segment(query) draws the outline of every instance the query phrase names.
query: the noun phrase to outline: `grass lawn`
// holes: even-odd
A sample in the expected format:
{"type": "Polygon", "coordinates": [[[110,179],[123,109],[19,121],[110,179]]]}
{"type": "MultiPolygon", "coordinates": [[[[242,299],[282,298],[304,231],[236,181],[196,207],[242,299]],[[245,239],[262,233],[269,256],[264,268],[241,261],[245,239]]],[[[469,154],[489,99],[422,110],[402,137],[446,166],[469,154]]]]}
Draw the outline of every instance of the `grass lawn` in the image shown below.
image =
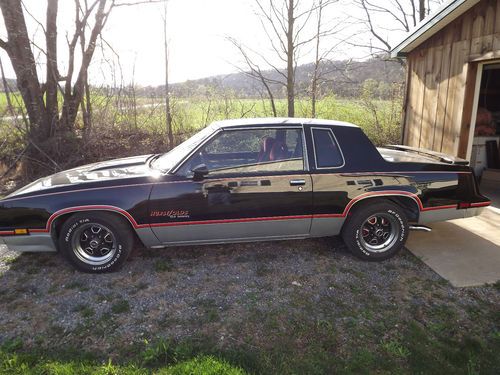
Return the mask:
{"type": "MultiPolygon", "coordinates": [[[[389,142],[400,141],[401,101],[350,99],[336,98],[332,96],[327,96],[317,101],[317,117],[350,122],[361,126],[376,143],[384,143],[384,136],[389,142]]],[[[233,118],[272,117],[271,107],[267,101],[252,99],[241,99],[228,97],[224,99],[218,98],[209,99],[205,98],[172,98],[173,127],[174,133],[180,135],[191,134],[213,121],[233,118]]],[[[125,98],[112,97],[108,98],[94,92],[92,98],[93,122],[96,133],[105,129],[130,130],[139,129],[148,130],[153,134],[165,133],[165,116],[163,103],[161,98],[137,98],[135,105],[125,98]]],[[[296,117],[311,117],[311,105],[308,99],[296,98],[296,117]]],[[[287,113],[286,99],[276,99],[277,116],[286,117],[287,113]]],[[[7,110],[6,98],[4,93],[0,93],[0,114],[10,115],[7,110]]],[[[8,132],[4,135],[0,127],[0,133],[2,137],[9,135],[14,131],[12,126],[7,126],[12,120],[4,120],[3,132],[8,132]]],[[[22,104],[20,95],[13,95],[13,102],[16,107],[22,104]]],[[[78,123],[81,127],[82,118],[78,118],[78,123]]]]}
{"type": "Polygon", "coordinates": [[[500,374],[500,284],[470,288],[454,288],[407,251],[384,263],[363,262],[351,257],[340,240],[317,239],[252,244],[188,247],[154,250],[138,249],[120,272],[102,275],[89,275],[75,272],[59,254],[15,254],[0,248],[0,373],[17,374],[374,374],[500,374]]]}

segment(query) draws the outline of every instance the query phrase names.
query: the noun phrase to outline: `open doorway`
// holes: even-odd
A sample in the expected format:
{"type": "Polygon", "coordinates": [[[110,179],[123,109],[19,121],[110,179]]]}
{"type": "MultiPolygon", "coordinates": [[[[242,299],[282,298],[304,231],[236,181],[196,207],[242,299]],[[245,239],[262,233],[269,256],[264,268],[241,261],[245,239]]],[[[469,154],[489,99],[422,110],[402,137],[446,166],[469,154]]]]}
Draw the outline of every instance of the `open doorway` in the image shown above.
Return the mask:
{"type": "Polygon", "coordinates": [[[500,187],[500,153],[499,149],[500,133],[500,62],[479,64],[479,67],[475,101],[475,117],[471,153],[470,155],[471,165],[474,169],[477,176],[483,180],[493,180],[487,182],[500,187]]]}

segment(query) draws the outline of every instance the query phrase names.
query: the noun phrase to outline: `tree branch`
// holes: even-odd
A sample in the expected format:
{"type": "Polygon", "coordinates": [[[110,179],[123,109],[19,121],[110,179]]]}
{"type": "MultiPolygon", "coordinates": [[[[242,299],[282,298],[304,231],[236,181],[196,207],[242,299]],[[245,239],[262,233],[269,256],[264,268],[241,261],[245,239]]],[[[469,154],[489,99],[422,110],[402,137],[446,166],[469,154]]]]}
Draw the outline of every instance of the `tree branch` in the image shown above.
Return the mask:
{"type": "Polygon", "coordinates": [[[7,51],[9,47],[9,43],[0,38],[0,48],[1,48],[7,51]]]}

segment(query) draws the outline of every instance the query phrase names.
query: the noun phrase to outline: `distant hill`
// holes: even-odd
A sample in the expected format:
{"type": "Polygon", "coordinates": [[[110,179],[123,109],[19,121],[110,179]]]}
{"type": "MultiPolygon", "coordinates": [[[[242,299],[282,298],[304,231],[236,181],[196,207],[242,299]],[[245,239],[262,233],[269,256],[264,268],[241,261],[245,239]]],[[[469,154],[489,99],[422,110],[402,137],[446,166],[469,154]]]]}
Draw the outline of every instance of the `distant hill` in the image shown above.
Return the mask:
{"type": "MultiPolygon", "coordinates": [[[[333,94],[339,97],[356,97],[360,95],[364,82],[369,79],[387,85],[404,83],[404,68],[399,62],[373,58],[365,61],[353,61],[349,60],[337,61],[324,61],[320,67],[320,94],[333,94]]],[[[224,75],[220,75],[177,83],[171,85],[172,94],[179,97],[186,97],[205,96],[209,93],[220,94],[226,93],[243,98],[253,98],[260,97],[264,90],[261,83],[243,72],[224,75]]],[[[296,84],[298,95],[306,95],[310,86],[312,75],[314,71],[313,63],[298,66],[296,73],[296,84]]],[[[149,86],[136,89],[139,96],[162,96],[164,92],[164,86],[149,86]]],[[[276,98],[284,98],[287,90],[281,85],[272,83],[271,87],[276,98]]],[[[282,76],[275,71],[267,70],[263,75],[272,80],[283,80],[282,76]]],[[[9,87],[13,91],[17,90],[16,79],[7,79],[9,87]]],[[[0,79],[0,91],[4,92],[3,84],[0,79]]],[[[380,95],[384,99],[384,92],[389,90],[381,90],[380,95]]]]}
{"type": "MultiPolygon", "coordinates": [[[[369,79],[388,84],[402,84],[404,80],[404,68],[398,61],[388,61],[380,59],[372,59],[364,61],[326,61],[320,65],[321,93],[332,93],[340,97],[356,97],[361,93],[363,83],[369,79]]],[[[240,97],[259,97],[263,90],[261,83],[247,74],[242,72],[232,74],[215,76],[173,84],[171,89],[174,96],[187,97],[206,94],[207,90],[230,91],[240,97]]],[[[315,66],[311,63],[297,67],[296,76],[297,90],[300,96],[306,94],[309,87],[315,66]]],[[[284,86],[277,84],[273,84],[272,89],[276,97],[285,97],[285,92],[284,86]]],[[[279,73],[270,70],[263,73],[270,80],[283,80],[279,73]]],[[[163,86],[148,89],[162,92],[163,86]]]]}

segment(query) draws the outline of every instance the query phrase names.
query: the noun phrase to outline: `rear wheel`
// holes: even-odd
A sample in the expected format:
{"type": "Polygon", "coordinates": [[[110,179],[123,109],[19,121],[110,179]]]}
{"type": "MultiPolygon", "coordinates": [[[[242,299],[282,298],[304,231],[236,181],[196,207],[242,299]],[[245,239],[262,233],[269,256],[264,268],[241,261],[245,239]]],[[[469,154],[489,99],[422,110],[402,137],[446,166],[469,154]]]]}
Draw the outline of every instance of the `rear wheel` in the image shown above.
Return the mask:
{"type": "Polygon", "coordinates": [[[408,236],[409,228],[406,216],[403,210],[398,206],[390,202],[385,202],[380,201],[372,203],[366,203],[352,210],[343,228],[342,235],[344,241],[352,253],[361,259],[373,261],[379,261],[387,259],[399,252],[404,245],[408,236]]]}
{"type": "Polygon", "coordinates": [[[134,238],[129,226],[123,219],[111,213],[89,212],[83,212],[71,216],[63,225],[59,237],[59,242],[60,248],[72,264],[78,269],[84,272],[95,273],[110,272],[118,269],[125,261],[133,248],[134,238]]]}

